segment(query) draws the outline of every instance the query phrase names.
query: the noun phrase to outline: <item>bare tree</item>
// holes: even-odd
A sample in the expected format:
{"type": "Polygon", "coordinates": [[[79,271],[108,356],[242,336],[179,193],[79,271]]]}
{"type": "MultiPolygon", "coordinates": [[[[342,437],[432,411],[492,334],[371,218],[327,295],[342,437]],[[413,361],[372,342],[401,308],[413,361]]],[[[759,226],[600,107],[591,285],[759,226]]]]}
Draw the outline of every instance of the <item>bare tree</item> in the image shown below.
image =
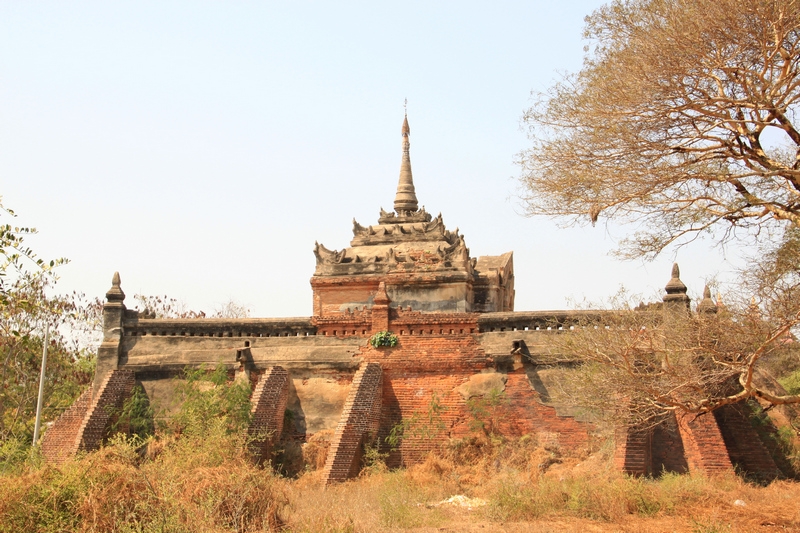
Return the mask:
{"type": "Polygon", "coordinates": [[[657,422],[670,411],[699,414],[710,412],[723,406],[751,399],[759,400],[765,405],[799,404],[800,396],[776,392],[775,380],[763,368],[770,359],[788,354],[797,359],[798,347],[789,331],[800,322],[800,310],[796,305],[784,308],[790,313],[766,316],[756,304],[740,305],[736,303],[718,308],[707,295],[698,313],[691,313],[686,307],[672,308],[659,306],[603,313],[601,321],[589,319],[554,340],[552,357],[557,361],[580,362],[575,370],[563,376],[562,393],[567,391],[569,402],[608,418],[618,418],[627,423],[644,424],[657,422]]]}
{"type": "Polygon", "coordinates": [[[545,93],[534,94],[534,103],[524,116],[533,146],[519,155],[527,213],[562,217],[567,224],[584,220],[593,224],[602,216],[637,222],[637,231],[622,244],[623,255],[650,258],[672,243],[683,242],[703,231],[725,230],[715,234],[717,239],[742,238],[789,224],[800,227],[800,133],[794,123],[800,100],[800,2],[793,0],[616,0],[588,16],[585,35],[590,42],[581,72],[565,76],[545,93]]]}
{"type": "Polygon", "coordinates": [[[614,412],[622,404],[634,406],[633,418],[650,421],[671,410],[700,413],[754,397],[770,404],[798,403],[800,397],[778,393],[760,377],[760,366],[783,353],[800,362],[789,341],[800,322],[800,134],[795,124],[800,106],[800,0],[614,0],[588,17],[584,36],[589,40],[582,70],[565,75],[546,92],[535,94],[532,107],[523,115],[533,145],[518,156],[527,214],[554,216],[566,224],[595,223],[602,217],[636,224],[636,230],[621,243],[621,256],[652,258],[669,246],[685,244],[704,232],[720,243],[731,239],[753,245],[751,266],[726,308],[718,313],[657,313],[632,310],[609,315],[604,325],[586,324],[560,337],[557,348],[561,355],[581,362],[578,386],[591,389],[571,396],[576,404],[589,399],[585,407],[614,412]]]}

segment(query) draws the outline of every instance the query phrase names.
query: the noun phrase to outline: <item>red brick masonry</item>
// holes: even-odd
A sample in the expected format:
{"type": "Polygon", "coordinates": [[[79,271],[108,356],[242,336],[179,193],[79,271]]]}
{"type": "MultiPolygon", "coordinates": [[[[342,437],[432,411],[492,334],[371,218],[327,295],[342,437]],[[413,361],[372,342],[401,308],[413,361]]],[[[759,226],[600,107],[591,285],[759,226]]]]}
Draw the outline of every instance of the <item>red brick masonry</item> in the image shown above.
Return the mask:
{"type": "Polygon", "coordinates": [[[344,405],[342,416],[332,439],[323,473],[326,485],[339,481],[343,481],[356,475],[360,469],[364,446],[368,440],[374,439],[377,433],[381,406],[381,393],[383,381],[381,366],[377,363],[364,363],[354,376],[350,391],[344,405]]]}
{"type": "Polygon", "coordinates": [[[284,418],[289,392],[289,373],[280,366],[275,366],[268,369],[260,378],[253,392],[251,400],[251,421],[248,431],[250,452],[258,463],[262,463],[270,458],[273,446],[283,430],[284,418]]]}
{"type": "Polygon", "coordinates": [[[57,463],[79,451],[90,451],[98,449],[107,437],[111,426],[118,415],[126,399],[130,397],[135,383],[135,373],[127,370],[112,370],[100,385],[96,398],[91,399],[91,388],[84,392],[70,409],[63,413],[46,432],[42,441],[42,453],[47,460],[57,463]]]}

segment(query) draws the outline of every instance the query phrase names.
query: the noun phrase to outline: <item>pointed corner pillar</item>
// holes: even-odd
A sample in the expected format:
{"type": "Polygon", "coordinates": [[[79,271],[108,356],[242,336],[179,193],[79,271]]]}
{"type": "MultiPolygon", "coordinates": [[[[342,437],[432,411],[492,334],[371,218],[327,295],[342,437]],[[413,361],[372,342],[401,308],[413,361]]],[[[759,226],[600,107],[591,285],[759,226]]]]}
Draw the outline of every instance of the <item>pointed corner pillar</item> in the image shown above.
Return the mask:
{"type": "Polygon", "coordinates": [[[373,334],[383,331],[389,331],[389,308],[390,300],[386,291],[385,282],[381,281],[377,291],[373,299],[372,314],[372,330],[373,334]]]}
{"type": "Polygon", "coordinates": [[[418,203],[413,182],[410,159],[410,141],[409,143],[410,130],[406,114],[401,130],[402,140],[402,155],[400,173],[398,185],[394,203],[394,209],[398,216],[404,216],[418,210],[418,203]]]}
{"type": "Polygon", "coordinates": [[[123,321],[126,309],[124,303],[125,295],[121,288],[119,272],[115,272],[112,278],[112,286],[106,294],[106,302],[103,307],[103,339],[98,351],[96,369],[93,384],[93,394],[96,395],[105,379],[110,373],[118,368],[123,332],[123,321]]]}

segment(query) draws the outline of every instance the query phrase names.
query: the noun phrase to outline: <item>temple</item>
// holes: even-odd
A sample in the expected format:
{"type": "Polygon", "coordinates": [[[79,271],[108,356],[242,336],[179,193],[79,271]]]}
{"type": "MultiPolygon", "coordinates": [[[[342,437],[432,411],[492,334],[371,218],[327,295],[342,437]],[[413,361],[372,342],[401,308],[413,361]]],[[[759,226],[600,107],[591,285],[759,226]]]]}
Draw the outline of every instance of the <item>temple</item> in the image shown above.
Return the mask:
{"type": "MultiPolygon", "coordinates": [[[[399,179],[392,212],[381,210],[376,224],[364,226],[353,220],[351,247],[335,251],[316,243],[312,316],[295,318],[191,319],[158,318],[126,307],[120,274],[114,274],[103,311],[103,340],[99,349],[94,384],[46,431],[41,445],[45,458],[57,462],[80,451],[97,449],[109,436],[115,414],[138,385],[158,412],[167,414],[177,408],[179,386],[188,368],[226,368],[231,380],[243,380],[251,384],[251,453],[255,461],[270,462],[277,450],[302,449],[310,439],[328,438],[329,445],[324,472],[325,483],[341,481],[358,474],[366,445],[376,445],[387,453],[390,466],[409,465],[452,439],[468,438],[480,427],[510,438],[529,435],[542,442],[572,450],[587,449],[597,429],[555,393],[578,361],[547,359],[554,334],[563,334],[590,321],[602,328],[603,311],[514,311],[513,253],[473,258],[462,234],[446,228],[441,214],[433,217],[418,203],[411,170],[409,122],[406,115],[401,128],[402,149],[399,179]],[[431,411],[433,404],[437,420],[423,431],[407,431],[389,447],[387,439],[393,429],[431,411]],[[484,400],[483,412],[469,408],[484,400]]],[[[615,440],[615,465],[630,474],[658,474],[665,471],[711,473],[738,470],[771,479],[785,475],[741,406],[728,406],[709,415],[688,419],[677,417],[654,429],[618,428],[615,440]]],[[[690,302],[676,264],[660,306],[687,310],[690,302]]],[[[716,306],[707,290],[697,312],[716,312],[716,306]]]]}

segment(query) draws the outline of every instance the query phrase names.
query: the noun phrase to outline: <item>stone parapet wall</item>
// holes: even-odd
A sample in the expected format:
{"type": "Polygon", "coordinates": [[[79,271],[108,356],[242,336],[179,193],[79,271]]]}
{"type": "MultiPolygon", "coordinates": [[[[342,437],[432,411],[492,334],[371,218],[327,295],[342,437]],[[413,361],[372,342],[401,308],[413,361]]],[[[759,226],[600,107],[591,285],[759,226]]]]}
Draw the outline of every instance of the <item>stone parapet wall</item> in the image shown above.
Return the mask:
{"type": "Polygon", "coordinates": [[[251,399],[251,421],[248,431],[250,451],[257,463],[263,463],[269,459],[275,442],[279,439],[283,430],[285,413],[288,400],[289,386],[289,375],[287,371],[278,365],[267,370],[260,378],[253,391],[251,399]]]}
{"type": "Polygon", "coordinates": [[[323,473],[325,484],[343,481],[357,474],[361,465],[363,447],[367,440],[374,439],[378,432],[380,417],[382,395],[383,375],[380,364],[372,362],[364,364],[355,375],[341,417],[332,439],[323,473]]]}
{"type": "Polygon", "coordinates": [[[240,364],[236,354],[243,349],[249,349],[252,365],[262,371],[277,365],[291,371],[298,368],[321,369],[336,368],[355,372],[361,362],[353,358],[367,342],[366,337],[316,335],[312,336],[301,336],[258,338],[181,337],[161,336],[127,337],[123,338],[120,367],[138,372],[181,372],[185,367],[196,368],[203,367],[214,368],[220,365],[233,369],[238,368],[240,364]]]}
{"type": "Polygon", "coordinates": [[[92,394],[92,388],[88,387],[79,397],[66,411],[47,428],[41,442],[42,455],[47,461],[57,464],[74,455],[78,449],[78,435],[84,420],[91,406],[92,394]]]}
{"type": "Polygon", "coordinates": [[[297,318],[261,319],[213,319],[209,318],[193,319],[145,319],[137,318],[123,320],[123,327],[124,335],[128,337],[135,336],[208,337],[228,338],[233,337],[287,337],[312,336],[316,334],[316,329],[310,317],[301,317],[297,318]]]}
{"type": "Polygon", "coordinates": [[[480,333],[507,331],[543,331],[562,330],[588,323],[602,323],[604,317],[612,311],[540,311],[483,313],[476,316],[480,333]]]}

